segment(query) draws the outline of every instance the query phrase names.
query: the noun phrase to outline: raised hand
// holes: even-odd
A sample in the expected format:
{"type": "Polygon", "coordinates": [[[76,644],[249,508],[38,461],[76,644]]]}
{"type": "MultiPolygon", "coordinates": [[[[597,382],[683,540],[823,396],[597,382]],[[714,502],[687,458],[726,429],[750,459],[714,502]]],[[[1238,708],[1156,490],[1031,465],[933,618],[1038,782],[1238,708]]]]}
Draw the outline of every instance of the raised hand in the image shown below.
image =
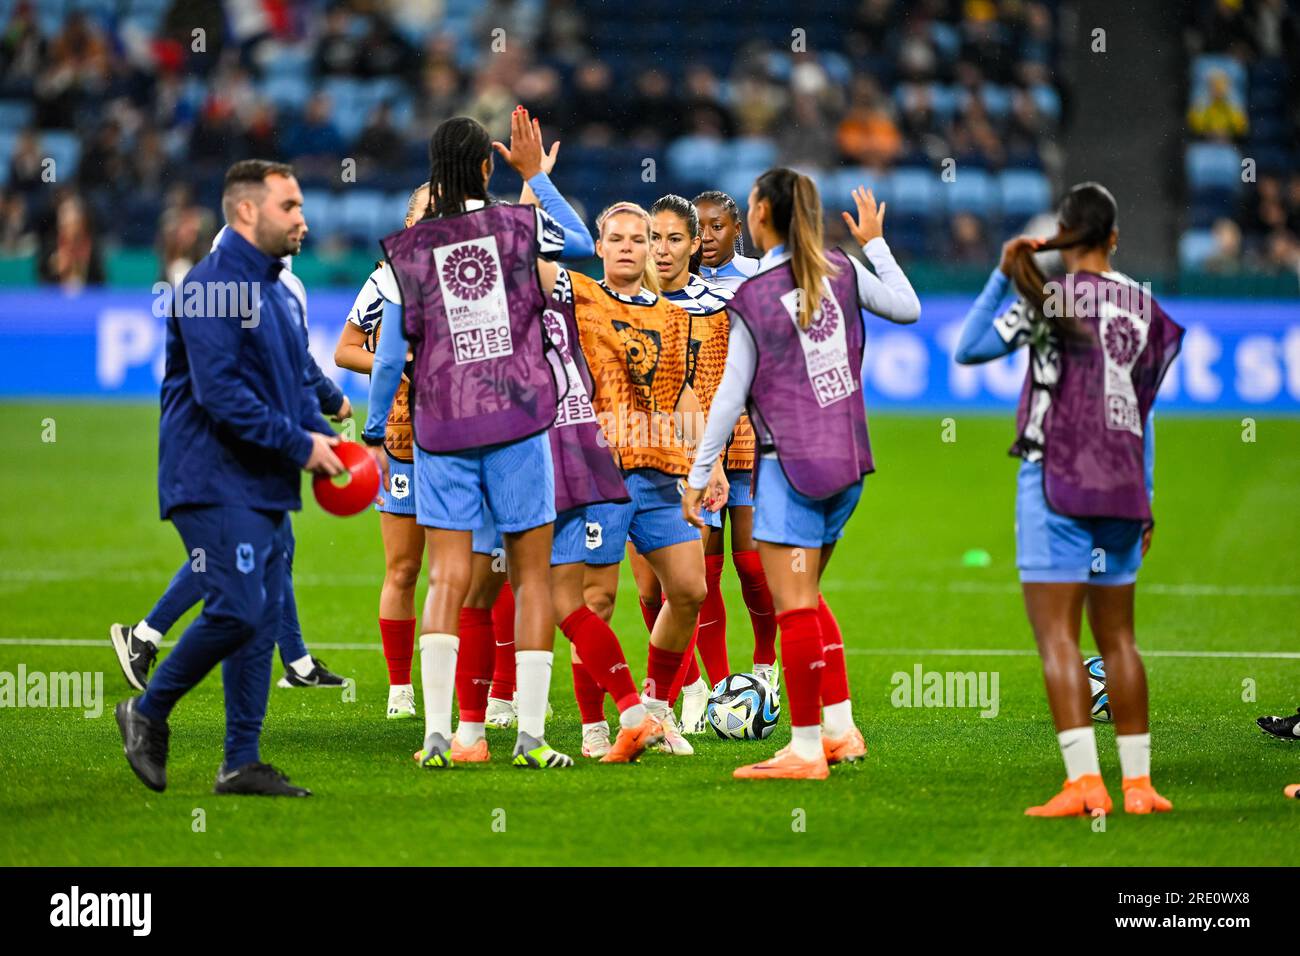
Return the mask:
{"type": "Polygon", "coordinates": [[[545,169],[543,162],[547,159],[553,167],[556,150],[555,144],[549,156],[543,151],[541,134],[539,122],[531,118],[526,108],[518,106],[511,115],[511,138],[509,148],[499,142],[493,142],[493,146],[506,162],[519,173],[525,181],[545,169]]]}
{"type": "Polygon", "coordinates": [[[877,204],[872,191],[860,185],[852,192],[857,214],[856,220],[848,211],[842,212],[842,216],[851,233],[859,245],[865,245],[870,239],[883,237],[883,220],[885,215],[886,203],[877,204]]]}

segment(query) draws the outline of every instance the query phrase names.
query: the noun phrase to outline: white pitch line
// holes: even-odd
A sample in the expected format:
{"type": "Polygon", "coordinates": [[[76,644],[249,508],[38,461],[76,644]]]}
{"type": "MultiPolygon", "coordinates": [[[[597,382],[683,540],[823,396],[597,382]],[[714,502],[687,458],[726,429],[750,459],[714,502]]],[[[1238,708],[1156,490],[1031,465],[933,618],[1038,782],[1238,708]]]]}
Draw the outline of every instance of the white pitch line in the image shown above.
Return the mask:
{"type": "MultiPolygon", "coordinates": [[[[845,647],[845,653],[853,655],[884,656],[907,656],[911,655],[980,657],[985,656],[1014,656],[1037,657],[1037,651],[1029,648],[1006,649],[863,648],[859,647],[845,647]]],[[[1159,650],[1141,650],[1143,657],[1158,657],[1208,659],[1261,659],[1300,660],[1300,652],[1209,651],[1159,650]]],[[[20,637],[14,638],[0,638],[0,646],[93,647],[106,648],[110,646],[106,639],[53,639],[20,637]]],[[[312,649],[354,651],[381,651],[380,641],[366,643],[348,642],[311,642],[312,649]]],[[[163,646],[171,646],[172,641],[163,646]]]]}

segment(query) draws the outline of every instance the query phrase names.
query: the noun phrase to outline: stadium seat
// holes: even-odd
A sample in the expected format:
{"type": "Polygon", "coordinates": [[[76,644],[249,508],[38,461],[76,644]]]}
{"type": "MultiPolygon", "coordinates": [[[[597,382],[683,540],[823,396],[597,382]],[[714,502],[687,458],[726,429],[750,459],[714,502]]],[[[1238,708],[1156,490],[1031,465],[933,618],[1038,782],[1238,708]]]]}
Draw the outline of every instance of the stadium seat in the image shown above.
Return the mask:
{"type": "Polygon", "coordinates": [[[81,150],[80,139],[76,133],[68,130],[42,130],[39,136],[40,147],[44,155],[54,159],[57,178],[65,180],[77,172],[81,150]]]}
{"type": "Polygon", "coordinates": [[[1040,113],[1054,123],[1059,123],[1061,116],[1061,106],[1060,95],[1056,88],[1047,84],[1036,84],[1031,91],[1031,95],[1040,113]]]}
{"type": "Polygon", "coordinates": [[[1194,102],[1208,93],[1208,76],[1215,71],[1222,71],[1228,76],[1238,103],[1246,104],[1247,76],[1245,67],[1234,57],[1221,54],[1201,54],[1193,60],[1191,68],[1191,86],[1189,92],[1190,99],[1194,102]]]}
{"type": "Polygon", "coordinates": [[[877,202],[891,202],[892,177],[886,173],[882,173],[863,167],[851,167],[835,171],[828,183],[828,191],[822,198],[829,215],[837,215],[839,210],[853,211],[854,207],[852,196],[852,191],[859,186],[864,186],[871,190],[877,202]]]}
{"type": "Polygon", "coordinates": [[[716,181],[725,169],[727,162],[727,146],[721,139],[690,134],[673,141],[668,147],[666,153],[669,172],[675,181],[694,183],[706,183],[716,181]]]}
{"type": "Polygon", "coordinates": [[[1016,169],[1009,169],[1002,172],[998,178],[1001,196],[1001,208],[1004,215],[1014,217],[1029,217],[1041,212],[1051,209],[1051,188],[1047,177],[1039,172],[1016,169]]]}
{"type": "Polygon", "coordinates": [[[735,166],[768,168],[776,164],[777,156],[776,144],[767,137],[747,136],[735,139],[729,144],[726,162],[735,166]]]}
{"type": "Polygon", "coordinates": [[[34,110],[31,101],[5,99],[0,101],[0,129],[9,130],[15,130],[23,128],[30,124],[34,110]]]}
{"type": "Polygon", "coordinates": [[[999,196],[997,183],[986,171],[959,167],[956,177],[952,182],[940,182],[939,192],[945,203],[945,207],[948,212],[969,212],[985,219],[997,213],[999,208],[999,196]]]}
{"type": "Polygon", "coordinates": [[[1216,188],[1239,189],[1241,182],[1241,155],[1235,147],[1220,143],[1193,143],[1188,146],[1186,154],[1186,173],[1189,187],[1194,191],[1216,188]]]}
{"type": "Polygon", "coordinates": [[[305,74],[284,74],[269,77],[261,86],[261,95],[281,109],[301,110],[309,98],[312,92],[310,80],[305,74]]]}
{"type": "Polygon", "coordinates": [[[938,174],[931,169],[920,167],[908,167],[895,170],[891,178],[891,188],[893,200],[897,205],[900,215],[909,217],[914,215],[927,216],[937,211],[941,201],[938,174]]]}
{"type": "Polygon", "coordinates": [[[1212,233],[1207,229],[1185,231],[1180,237],[1178,247],[1178,258],[1181,269],[1191,271],[1198,270],[1209,256],[1213,254],[1216,245],[1212,233]]]}
{"type": "Polygon", "coordinates": [[[333,235],[341,230],[341,218],[336,197],[327,191],[309,189],[304,191],[303,212],[308,224],[309,229],[321,238],[333,235]]]}
{"type": "Polygon", "coordinates": [[[351,239],[363,242],[373,242],[382,234],[393,230],[385,228],[391,221],[383,193],[352,187],[342,195],[339,206],[340,229],[351,239]]]}

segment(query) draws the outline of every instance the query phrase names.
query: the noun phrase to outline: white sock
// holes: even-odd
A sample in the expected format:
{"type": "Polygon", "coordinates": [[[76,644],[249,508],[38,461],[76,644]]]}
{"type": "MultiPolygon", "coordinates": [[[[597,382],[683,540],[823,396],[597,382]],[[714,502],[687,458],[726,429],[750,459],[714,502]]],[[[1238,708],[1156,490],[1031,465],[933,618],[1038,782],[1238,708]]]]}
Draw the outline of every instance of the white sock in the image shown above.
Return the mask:
{"type": "Polygon", "coordinates": [[[633,729],[639,726],[645,719],[647,715],[647,710],[644,704],[637,703],[622,711],[619,716],[619,723],[622,728],[633,729]]]}
{"type": "Polygon", "coordinates": [[[644,693],[641,698],[641,702],[649,712],[657,715],[661,715],[670,708],[667,701],[652,697],[644,693]]]}
{"type": "Polygon", "coordinates": [[[307,655],[288,663],[289,665],[298,676],[305,678],[310,674],[314,667],[311,656],[307,655]]]}
{"type": "Polygon", "coordinates": [[[149,626],[146,620],[142,619],[133,629],[134,635],[138,638],[148,642],[157,646],[161,641],[162,633],[149,626]]]}
{"type": "Polygon", "coordinates": [[[422,634],[419,639],[420,661],[425,717],[425,735],[437,733],[449,740],[452,733],[451,722],[453,689],[459,643],[458,636],[445,633],[422,634]]]}
{"type": "Polygon", "coordinates": [[[516,677],[519,731],[540,740],[544,738],[546,710],[548,700],[553,658],[552,651],[533,650],[529,651],[516,651],[516,677]]]}
{"type": "Polygon", "coordinates": [[[1139,734],[1117,735],[1116,739],[1123,779],[1150,777],[1150,732],[1139,734]]]}
{"type": "Polygon", "coordinates": [[[458,724],[455,736],[462,746],[472,746],[485,736],[485,722],[468,722],[462,719],[458,724]]]}
{"type": "Polygon", "coordinates": [[[792,737],[791,746],[794,753],[805,760],[816,760],[824,754],[821,738],[821,728],[817,725],[802,727],[792,727],[792,737]]]}
{"type": "Polygon", "coordinates": [[[390,684],[389,691],[391,696],[400,691],[413,691],[413,685],[409,684],[396,685],[390,684]]]}
{"type": "Polygon", "coordinates": [[[841,702],[824,707],[823,712],[824,729],[828,737],[839,738],[850,732],[854,727],[852,715],[851,701],[847,699],[841,702]]]}
{"type": "Polygon", "coordinates": [[[606,732],[609,729],[606,721],[599,721],[601,722],[589,723],[585,723],[581,724],[582,732],[585,735],[590,730],[597,728],[603,728],[606,732]]]}
{"type": "Polygon", "coordinates": [[[1062,756],[1066,766],[1068,780],[1073,781],[1084,774],[1100,774],[1094,729],[1089,726],[1060,731],[1057,736],[1062,756]]]}
{"type": "Polygon", "coordinates": [[[708,695],[711,689],[709,685],[702,676],[690,685],[683,688],[682,694],[690,696],[708,695]]]}

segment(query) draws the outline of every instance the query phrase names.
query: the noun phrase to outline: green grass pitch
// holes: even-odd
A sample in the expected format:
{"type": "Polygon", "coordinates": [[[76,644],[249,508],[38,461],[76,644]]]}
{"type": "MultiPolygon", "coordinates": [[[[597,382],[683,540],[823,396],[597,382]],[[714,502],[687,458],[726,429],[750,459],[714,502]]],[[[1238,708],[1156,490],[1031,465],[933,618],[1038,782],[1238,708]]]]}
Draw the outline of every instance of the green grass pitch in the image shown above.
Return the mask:
{"type": "MultiPolygon", "coordinates": [[[[1063,775],[1015,576],[1012,519],[1015,463],[1003,454],[1012,437],[1011,417],[956,414],[956,442],[943,442],[943,413],[872,416],[873,445],[880,465],[829,570],[824,589],[844,626],[855,709],[871,750],[862,767],[836,769],[825,783],[745,783],[730,779],[732,767],[766,755],[789,738],[785,716],[772,741],[742,745],[701,736],[694,759],[649,755],[638,765],[528,774],[505,763],[512,734],[490,733],[494,763],[439,774],[412,764],[423,725],[383,719],[387,683],[375,623],[382,559],[374,515],[342,520],[324,515],[310,499],[298,518],[297,590],[306,639],[333,669],[356,680],[356,701],[328,691],[272,689],[262,754],[317,794],[306,802],[213,797],[223,726],[220,673],[214,673],[175,710],[168,792],[156,796],[140,786],[125,764],[110,707],[127,694],[106,639],[109,622],[139,620],[166,583],[183,553],[174,530],[156,519],[156,409],[154,405],[45,403],[1,404],[0,672],[101,671],[105,713],[93,720],[72,709],[0,709],[0,864],[710,865],[714,864],[1245,865],[1294,864],[1300,804],[1281,795],[1284,784],[1300,781],[1300,746],[1266,739],[1252,724],[1257,714],[1288,712],[1300,701],[1300,591],[1295,550],[1300,531],[1300,421],[1263,419],[1247,443],[1239,419],[1159,420],[1155,542],[1139,584],[1139,633],[1152,687],[1154,779],[1177,807],[1170,816],[1105,820],[1027,820],[1021,811],[1054,793],[1063,775]],[[925,670],[998,672],[998,716],[983,719],[975,709],[895,709],[891,674],[925,670]],[[976,547],[992,554],[990,567],[965,567],[961,555],[976,547]]],[[[558,637],[550,740],[563,750],[580,748],[565,641],[558,637]]],[[[644,673],[646,637],[626,569],[614,622],[638,677],[644,673]]],[[[732,668],[748,665],[752,634],[731,567],[725,574],[732,668]]],[[[1099,750],[1113,797],[1120,782],[1111,726],[1099,728],[1099,750]]]]}

